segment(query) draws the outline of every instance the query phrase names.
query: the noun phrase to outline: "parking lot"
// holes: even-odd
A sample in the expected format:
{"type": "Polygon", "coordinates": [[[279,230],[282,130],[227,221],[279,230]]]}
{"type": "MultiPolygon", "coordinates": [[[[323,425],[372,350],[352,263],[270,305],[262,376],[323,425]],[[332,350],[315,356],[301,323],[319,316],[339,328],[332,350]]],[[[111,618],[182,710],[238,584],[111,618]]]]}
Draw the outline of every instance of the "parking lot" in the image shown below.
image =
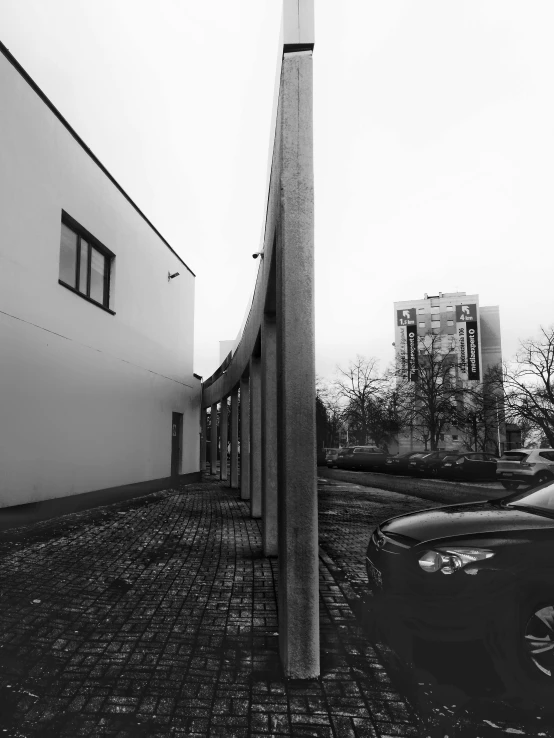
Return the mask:
{"type": "MultiPolygon", "coordinates": [[[[409,673],[386,643],[378,641],[374,646],[384,660],[397,686],[417,712],[432,715],[438,731],[442,723],[444,731],[435,735],[463,736],[469,738],[487,738],[494,735],[554,736],[554,730],[550,718],[537,708],[524,708],[515,700],[505,701],[502,688],[492,665],[478,644],[459,646],[450,643],[419,654],[418,673],[409,673]]],[[[319,468],[320,543],[336,566],[335,576],[342,576],[350,584],[353,594],[350,604],[363,627],[368,628],[364,616],[364,600],[367,595],[364,555],[370,532],[379,522],[396,515],[453,502],[467,502],[506,495],[506,491],[495,484],[482,486],[398,477],[360,472],[349,472],[319,468]]],[[[370,641],[375,636],[367,629],[367,636],[370,641]]]]}
{"type": "Polygon", "coordinates": [[[444,504],[459,502],[469,502],[502,497],[509,493],[497,482],[464,482],[444,480],[432,478],[420,478],[407,475],[392,474],[377,472],[331,469],[322,466],[317,469],[319,477],[397,492],[444,504]]]}

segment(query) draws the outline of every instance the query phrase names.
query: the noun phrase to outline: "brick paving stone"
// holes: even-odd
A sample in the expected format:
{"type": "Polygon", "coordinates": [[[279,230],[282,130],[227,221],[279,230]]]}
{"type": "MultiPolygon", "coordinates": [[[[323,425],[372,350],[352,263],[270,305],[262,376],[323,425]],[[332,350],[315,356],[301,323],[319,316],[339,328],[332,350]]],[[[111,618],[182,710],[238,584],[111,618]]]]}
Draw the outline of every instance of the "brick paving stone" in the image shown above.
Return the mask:
{"type": "Polygon", "coordinates": [[[202,483],[168,490],[130,501],[0,533],[0,701],[5,692],[13,696],[0,702],[0,735],[51,736],[114,736],[134,738],[172,736],[330,736],[334,738],[409,734],[415,723],[412,711],[393,687],[377,655],[364,636],[348,603],[364,575],[351,550],[360,529],[346,530],[352,521],[344,505],[337,504],[339,528],[325,538],[320,564],[321,584],[320,616],[322,653],[322,678],[305,682],[286,681],[281,670],[278,648],[277,592],[278,562],[262,556],[260,521],[250,519],[248,505],[222,483],[208,480],[202,483]],[[354,563],[354,584],[348,582],[343,572],[354,563]]]}

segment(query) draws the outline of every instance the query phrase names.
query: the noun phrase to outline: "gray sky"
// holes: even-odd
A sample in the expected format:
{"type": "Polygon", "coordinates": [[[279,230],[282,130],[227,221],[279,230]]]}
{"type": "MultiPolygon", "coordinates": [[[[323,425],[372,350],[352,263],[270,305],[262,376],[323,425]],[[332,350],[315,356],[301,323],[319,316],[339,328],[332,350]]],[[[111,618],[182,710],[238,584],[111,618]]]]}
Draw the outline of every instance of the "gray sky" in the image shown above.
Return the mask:
{"type": "MultiPolygon", "coordinates": [[[[553,3],[549,0],[466,0],[462,3],[442,0],[316,0],[316,44],[314,56],[314,109],[316,225],[316,362],[318,374],[331,378],[337,364],[344,366],[358,353],[379,358],[384,366],[392,360],[393,302],[456,290],[479,294],[481,305],[500,305],[504,356],[513,355],[519,339],[554,321],[554,192],[553,3]]],[[[281,9],[278,0],[93,0],[0,0],[0,38],[79,134],[196,274],[195,372],[208,377],[218,364],[218,341],[236,337],[259,265],[250,255],[257,250],[263,223],[270,126],[281,9]]]]}

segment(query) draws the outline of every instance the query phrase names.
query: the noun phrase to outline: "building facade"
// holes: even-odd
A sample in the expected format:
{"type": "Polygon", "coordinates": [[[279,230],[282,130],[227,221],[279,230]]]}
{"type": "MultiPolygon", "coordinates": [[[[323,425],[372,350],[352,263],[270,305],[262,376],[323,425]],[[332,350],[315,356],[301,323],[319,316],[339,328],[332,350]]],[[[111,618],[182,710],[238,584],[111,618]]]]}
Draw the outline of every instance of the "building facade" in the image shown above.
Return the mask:
{"type": "MultiPolygon", "coordinates": [[[[430,296],[426,294],[423,299],[407,300],[394,303],[395,345],[397,371],[407,381],[417,381],[422,341],[424,336],[436,336],[441,339],[437,343],[443,351],[451,354],[455,379],[459,386],[475,389],[487,376],[489,371],[502,364],[502,357],[499,306],[479,306],[479,295],[456,292],[430,296]]],[[[469,447],[467,440],[457,427],[449,427],[441,437],[439,448],[464,450],[469,447]]],[[[423,443],[414,438],[413,434],[406,433],[399,436],[399,452],[424,449],[423,443]]],[[[496,450],[503,450],[505,442],[505,431],[499,412],[496,431],[496,450]]]]}
{"type": "Polygon", "coordinates": [[[137,493],[163,487],[181,475],[199,475],[199,434],[201,382],[193,373],[194,275],[142,213],[7,50],[0,43],[0,222],[2,227],[0,285],[0,508],[97,491],[117,492],[135,485],[137,493]]]}

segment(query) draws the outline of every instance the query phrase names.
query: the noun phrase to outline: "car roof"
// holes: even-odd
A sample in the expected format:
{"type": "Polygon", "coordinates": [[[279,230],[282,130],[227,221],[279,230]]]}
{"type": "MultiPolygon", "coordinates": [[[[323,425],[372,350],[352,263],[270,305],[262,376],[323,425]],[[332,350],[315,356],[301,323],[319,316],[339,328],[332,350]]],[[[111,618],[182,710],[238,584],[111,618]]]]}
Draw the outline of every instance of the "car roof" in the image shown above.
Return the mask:
{"type": "Polygon", "coordinates": [[[544,451],[554,451],[554,448],[550,447],[545,447],[543,448],[522,448],[508,449],[503,452],[506,453],[511,453],[515,452],[522,453],[539,452],[544,451]]]}

